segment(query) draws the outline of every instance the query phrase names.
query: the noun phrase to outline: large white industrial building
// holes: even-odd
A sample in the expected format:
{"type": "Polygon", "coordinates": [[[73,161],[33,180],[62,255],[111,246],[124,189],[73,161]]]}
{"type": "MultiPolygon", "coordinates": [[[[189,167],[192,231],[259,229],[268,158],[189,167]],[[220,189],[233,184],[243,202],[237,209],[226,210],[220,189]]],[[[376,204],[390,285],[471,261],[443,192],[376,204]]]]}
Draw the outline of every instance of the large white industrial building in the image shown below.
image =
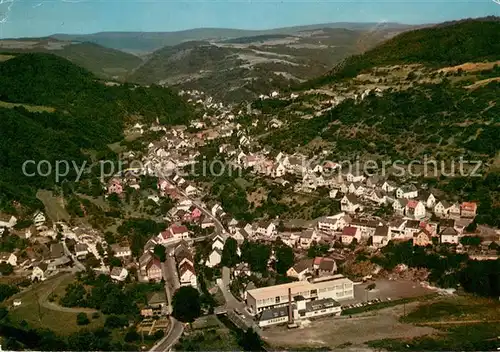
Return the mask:
{"type": "Polygon", "coordinates": [[[285,307],[299,299],[307,302],[319,300],[331,299],[335,301],[354,298],[353,282],[341,275],[335,275],[312,280],[311,282],[305,281],[298,281],[279,285],[248,290],[246,296],[246,303],[249,310],[255,315],[269,309],[274,308],[285,307]]]}

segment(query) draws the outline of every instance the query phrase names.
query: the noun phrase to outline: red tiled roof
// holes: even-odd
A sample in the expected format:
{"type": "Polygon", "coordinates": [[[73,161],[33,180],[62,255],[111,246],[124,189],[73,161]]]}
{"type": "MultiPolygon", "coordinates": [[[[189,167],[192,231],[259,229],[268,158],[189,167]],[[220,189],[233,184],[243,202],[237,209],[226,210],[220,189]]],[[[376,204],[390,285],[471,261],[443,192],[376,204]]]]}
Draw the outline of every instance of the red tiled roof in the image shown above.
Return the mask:
{"type": "Polygon", "coordinates": [[[342,232],[342,236],[355,236],[356,232],[357,232],[357,228],[355,227],[349,226],[344,228],[342,232]]]}
{"type": "Polygon", "coordinates": [[[314,265],[320,265],[320,264],[323,259],[322,257],[316,257],[314,260],[314,265]]]}
{"type": "Polygon", "coordinates": [[[471,211],[476,211],[477,207],[477,204],[474,202],[463,202],[461,205],[462,210],[471,211]]]}
{"type": "Polygon", "coordinates": [[[188,232],[188,230],[186,226],[182,225],[178,226],[177,225],[173,225],[170,227],[170,231],[174,234],[179,234],[183,233],[188,232]]]}
{"type": "Polygon", "coordinates": [[[181,276],[187,271],[189,271],[195,274],[195,272],[194,268],[190,263],[186,262],[185,262],[179,267],[179,271],[181,276]]]}
{"type": "Polygon", "coordinates": [[[418,206],[419,202],[415,200],[410,200],[409,202],[408,200],[407,207],[414,209],[418,206]]]}

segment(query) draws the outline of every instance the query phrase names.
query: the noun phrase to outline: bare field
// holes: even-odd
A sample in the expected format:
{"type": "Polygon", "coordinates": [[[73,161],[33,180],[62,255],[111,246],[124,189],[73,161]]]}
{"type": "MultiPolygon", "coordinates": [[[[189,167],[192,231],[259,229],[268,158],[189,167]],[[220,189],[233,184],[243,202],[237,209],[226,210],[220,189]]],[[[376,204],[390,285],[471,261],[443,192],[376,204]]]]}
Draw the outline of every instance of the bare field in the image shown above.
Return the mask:
{"type": "MultiPolygon", "coordinates": [[[[310,326],[291,330],[286,327],[277,327],[264,330],[262,335],[265,341],[273,346],[296,348],[305,346],[312,347],[327,347],[332,348],[339,347],[346,344],[359,345],[369,341],[390,338],[408,338],[437,333],[435,329],[428,327],[421,327],[399,322],[399,317],[403,315],[404,306],[397,306],[380,310],[376,312],[365,313],[355,317],[336,318],[328,317],[312,321],[310,326]]],[[[406,304],[406,309],[409,310],[416,308],[419,303],[406,304]]]]}

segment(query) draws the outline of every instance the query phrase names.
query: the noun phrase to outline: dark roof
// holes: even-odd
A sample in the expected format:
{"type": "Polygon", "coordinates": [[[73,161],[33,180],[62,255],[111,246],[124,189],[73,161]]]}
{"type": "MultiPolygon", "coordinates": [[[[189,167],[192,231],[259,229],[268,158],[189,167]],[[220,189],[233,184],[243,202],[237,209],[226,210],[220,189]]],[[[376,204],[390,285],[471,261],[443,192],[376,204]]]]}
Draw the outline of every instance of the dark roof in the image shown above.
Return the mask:
{"type": "Polygon", "coordinates": [[[406,223],[405,227],[408,228],[416,229],[420,228],[420,221],[416,220],[408,220],[406,223]]]}
{"type": "Polygon", "coordinates": [[[64,255],[64,251],[63,246],[61,243],[54,243],[56,244],[51,244],[50,250],[51,254],[51,258],[53,258],[53,259],[62,257],[64,255]]]}
{"type": "Polygon", "coordinates": [[[327,299],[323,299],[307,302],[306,305],[306,310],[307,312],[316,311],[332,307],[337,307],[341,304],[331,298],[325,298],[327,299]]]}
{"type": "Polygon", "coordinates": [[[288,316],[288,306],[283,306],[285,307],[280,307],[268,309],[263,311],[260,316],[259,321],[267,321],[273,319],[284,317],[288,316]]]}
{"type": "Polygon", "coordinates": [[[312,267],[313,261],[313,259],[304,259],[294,264],[293,269],[298,273],[300,273],[307,269],[312,267]]]}
{"type": "Polygon", "coordinates": [[[155,292],[152,294],[148,300],[148,305],[154,305],[164,303],[166,303],[167,299],[166,298],[165,293],[162,289],[162,291],[155,292]]]}
{"type": "Polygon", "coordinates": [[[389,229],[388,228],[388,227],[384,225],[382,226],[378,226],[375,231],[374,236],[379,236],[386,237],[389,229]]]}
{"type": "Polygon", "coordinates": [[[456,230],[452,227],[446,227],[445,229],[441,231],[440,235],[456,236],[458,234],[456,230]]]}
{"type": "Polygon", "coordinates": [[[333,259],[329,258],[323,258],[320,263],[319,268],[320,271],[324,271],[333,272],[333,271],[335,267],[335,262],[333,259]]]}

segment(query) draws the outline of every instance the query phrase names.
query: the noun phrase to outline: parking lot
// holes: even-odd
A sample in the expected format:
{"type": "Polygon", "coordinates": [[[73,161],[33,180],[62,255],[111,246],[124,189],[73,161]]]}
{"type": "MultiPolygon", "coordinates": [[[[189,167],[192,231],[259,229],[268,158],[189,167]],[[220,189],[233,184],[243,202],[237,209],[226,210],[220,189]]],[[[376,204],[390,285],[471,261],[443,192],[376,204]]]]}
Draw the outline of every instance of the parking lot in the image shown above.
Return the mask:
{"type": "Polygon", "coordinates": [[[381,279],[377,280],[371,281],[354,286],[354,299],[340,301],[342,307],[346,307],[350,305],[354,305],[369,301],[376,302],[423,296],[436,292],[417,283],[417,282],[401,280],[393,280],[381,279]],[[367,290],[367,287],[372,284],[376,285],[375,288],[371,290],[367,290]]]}

